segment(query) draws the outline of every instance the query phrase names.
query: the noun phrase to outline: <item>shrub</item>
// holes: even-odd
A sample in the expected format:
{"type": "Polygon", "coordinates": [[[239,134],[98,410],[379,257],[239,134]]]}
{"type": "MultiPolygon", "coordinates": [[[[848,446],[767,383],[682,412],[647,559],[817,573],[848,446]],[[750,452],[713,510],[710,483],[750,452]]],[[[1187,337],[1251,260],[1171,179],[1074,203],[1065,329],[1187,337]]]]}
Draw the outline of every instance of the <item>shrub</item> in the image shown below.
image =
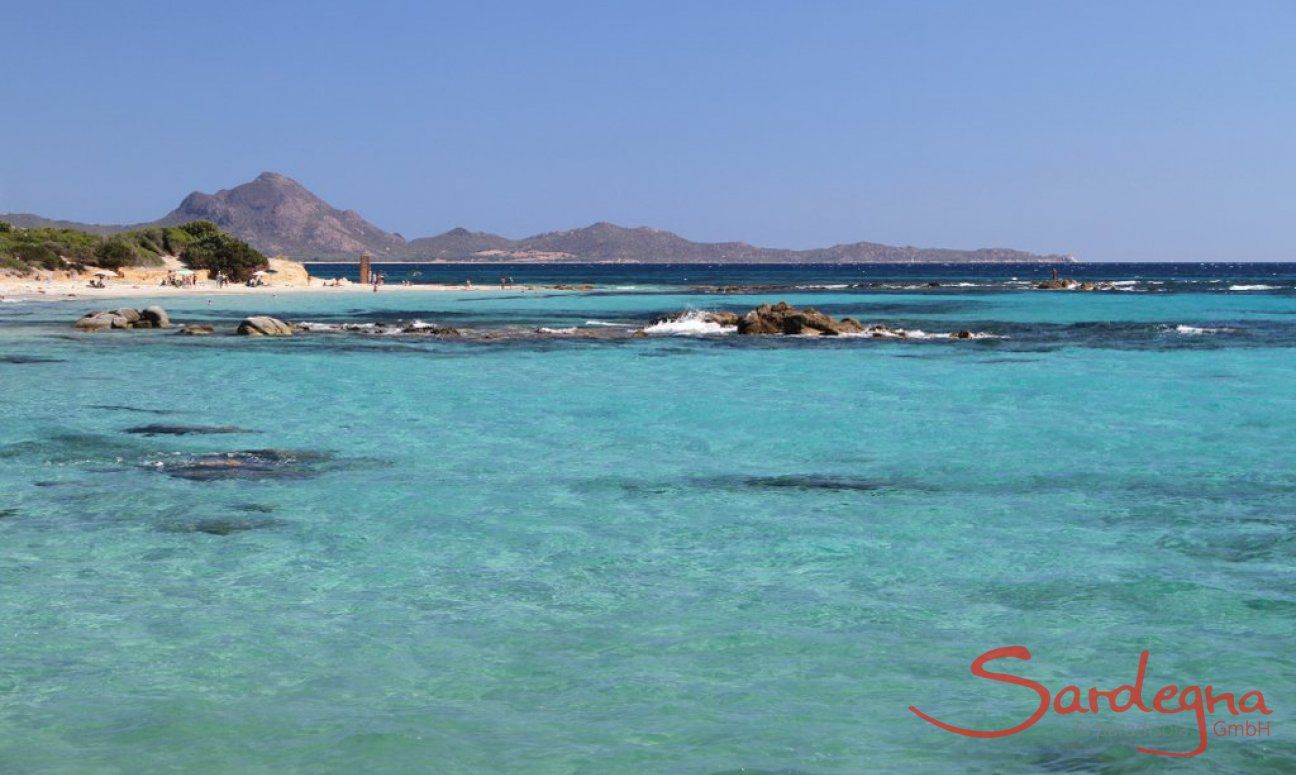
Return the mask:
{"type": "Polygon", "coordinates": [[[45,244],[21,244],[13,247],[11,251],[14,257],[31,267],[38,267],[46,269],[61,269],[65,263],[55,250],[45,244]]]}
{"type": "Polygon", "coordinates": [[[256,270],[266,268],[268,264],[266,257],[244,242],[227,234],[217,231],[197,238],[184,249],[181,258],[192,269],[207,269],[212,276],[219,272],[223,272],[234,282],[243,282],[249,279],[256,270]]]}
{"type": "Polygon", "coordinates": [[[103,241],[94,249],[94,261],[100,266],[114,270],[126,266],[134,265],[137,261],[138,256],[134,248],[127,242],[121,238],[113,237],[103,241]]]}
{"type": "Polygon", "coordinates": [[[195,238],[200,238],[221,233],[220,229],[214,222],[206,220],[199,220],[186,223],[181,225],[177,228],[195,238]]]}

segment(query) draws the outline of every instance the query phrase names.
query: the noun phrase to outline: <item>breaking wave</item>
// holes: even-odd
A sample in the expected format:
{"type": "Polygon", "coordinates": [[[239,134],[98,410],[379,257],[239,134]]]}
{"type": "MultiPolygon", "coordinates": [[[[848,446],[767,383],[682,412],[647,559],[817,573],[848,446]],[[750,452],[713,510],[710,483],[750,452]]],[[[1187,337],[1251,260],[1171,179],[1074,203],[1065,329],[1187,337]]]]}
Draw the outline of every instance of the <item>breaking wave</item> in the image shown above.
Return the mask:
{"type": "Polygon", "coordinates": [[[698,336],[720,335],[736,333],[736,326],[725,326],[721,325],[710,318],[711,313],[699,310],[692,310],[676,318],[655,323],[644,328],[644,332],[651,335],[698,336]]]}

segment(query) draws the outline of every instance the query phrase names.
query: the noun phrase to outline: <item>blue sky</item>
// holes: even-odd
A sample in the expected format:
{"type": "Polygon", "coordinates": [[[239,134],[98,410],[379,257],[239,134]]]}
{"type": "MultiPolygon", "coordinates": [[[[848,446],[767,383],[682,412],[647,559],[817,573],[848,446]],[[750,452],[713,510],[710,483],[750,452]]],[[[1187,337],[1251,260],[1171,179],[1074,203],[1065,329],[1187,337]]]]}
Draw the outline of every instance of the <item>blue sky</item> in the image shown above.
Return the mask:
{"type": "Polygon", "coordinates": [[[97,222],[128,222],[158,218],[190,191],[231,187],[269,169],[290,175],[337,206],[355,209],[378,225],[414,238],[461,225],[515,237],[602,220],[670,229],[691,238],[800,248],[861,240],[948,247],[1007,246],[1097,260],[1296,260],[1296,2],[924,2],[274,3],[53,2],[13,4],[3,15],[0,209],[97,222]]]}

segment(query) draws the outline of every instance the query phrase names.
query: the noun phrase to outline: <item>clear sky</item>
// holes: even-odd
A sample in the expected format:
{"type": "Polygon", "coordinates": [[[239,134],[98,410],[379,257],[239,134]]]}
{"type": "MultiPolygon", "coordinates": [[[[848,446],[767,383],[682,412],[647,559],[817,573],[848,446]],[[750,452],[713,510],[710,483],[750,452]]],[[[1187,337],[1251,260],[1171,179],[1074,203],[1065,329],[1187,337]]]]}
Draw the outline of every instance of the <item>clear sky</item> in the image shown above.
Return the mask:
{"type": "Polygon", "coordinates": [[[1296,2],[1233,1],[913,2],[388,2],[42,2],[7,8],[0,52],[0,209],[85,221],[130,222],[159,218],[190,191],[232,187],[268,169],[292,176],[336,206],[355,209],[377,225],[415,238],[461,225],[515,237],[602,221],[666,228],[698,241],[740,239],[768,246],[801,248],[861,240],[945,247],[1006,246],[1095,260],[1296,260],[1296,2]]]}

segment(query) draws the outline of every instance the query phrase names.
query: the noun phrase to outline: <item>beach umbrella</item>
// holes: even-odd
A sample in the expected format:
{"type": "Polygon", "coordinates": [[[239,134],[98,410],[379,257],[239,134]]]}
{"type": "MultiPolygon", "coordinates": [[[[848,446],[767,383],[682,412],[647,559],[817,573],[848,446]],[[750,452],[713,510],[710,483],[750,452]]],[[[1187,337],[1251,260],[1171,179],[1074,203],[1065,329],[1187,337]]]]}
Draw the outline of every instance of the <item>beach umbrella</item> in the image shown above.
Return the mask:
{"type": "Polygon", "coordinates": [[[194,270],[183,268],[175,271],[176,276],[186,276],[194,274],[194,270]]]}
{"type": "Polygon", "coordinates": [[[113,274],[108,272],[101,271],[95,273],[95,277],[109,277],[114,276],[113,274]]]}
{"type": "Polygon", "coordinates": [[[259,270],[254,272],[253,271],[253,276],[262,276],[268,273],[264,270],[259,270]]]}
{"type": "Polygon", "coordinates": [[[262,274],[272,274],[279,273],[279,270],[273,269],[266,269],[268,270],[263,270],[262,274]]]}

